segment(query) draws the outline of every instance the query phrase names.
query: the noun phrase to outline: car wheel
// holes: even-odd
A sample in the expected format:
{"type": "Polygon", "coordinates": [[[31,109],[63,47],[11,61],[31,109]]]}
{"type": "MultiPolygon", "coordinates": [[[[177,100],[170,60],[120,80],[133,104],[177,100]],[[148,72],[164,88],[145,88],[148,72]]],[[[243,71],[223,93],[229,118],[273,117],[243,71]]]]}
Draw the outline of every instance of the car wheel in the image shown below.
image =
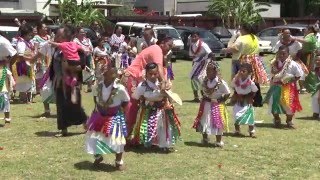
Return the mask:
{"type": "Polygon", "coordinates": [[[260,56],[264,56],[264,53],[260,52],[259,55],[260,56]]]}

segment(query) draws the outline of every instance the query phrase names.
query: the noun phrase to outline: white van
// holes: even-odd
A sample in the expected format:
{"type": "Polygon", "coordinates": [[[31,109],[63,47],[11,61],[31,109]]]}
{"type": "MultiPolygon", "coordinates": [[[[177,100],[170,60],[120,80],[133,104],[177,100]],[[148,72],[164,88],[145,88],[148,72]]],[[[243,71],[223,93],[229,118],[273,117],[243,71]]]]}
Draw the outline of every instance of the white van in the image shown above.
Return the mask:
{"type": "Polygon", "coordinates": [[[143,32],[145,28],[149,26],[153,26],[153,29],[155,33],[156,39],[158,35],[160,33],[161,33],[173,38],[174,48],[172,49],[173,53],[174,54],[170,57],[173,59],[180,57],[181,53],[180,53],[183,48],[184,48],[184,44],[180,36],[180,35],[176,29],[169,25],[160,25],[144,23],[134,22],[118,22],[115,27],[115,30],[118,26],[122,26],[123,34],[132,37],[137,37],[138,51],[139,53],[141,50],[139,46],[143,41],[143,32]]]}
{"type": "Polygon", "coordinates": [[[19,28],[20,27],[12,26],[0,26],[0,31],[3,35],[5,37],[10,41],[12,40],[12,38],[16,36],[18,32],[19,28]]]}

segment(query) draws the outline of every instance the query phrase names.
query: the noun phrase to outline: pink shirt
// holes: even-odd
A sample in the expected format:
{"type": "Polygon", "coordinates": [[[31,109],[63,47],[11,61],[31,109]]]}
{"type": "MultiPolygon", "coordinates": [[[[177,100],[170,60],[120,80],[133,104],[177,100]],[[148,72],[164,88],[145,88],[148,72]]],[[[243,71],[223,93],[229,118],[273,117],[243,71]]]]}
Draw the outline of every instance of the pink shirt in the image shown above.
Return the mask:
{"type": "Polygon", "coordinates": [[[63,58],[69,60],[74,60],[79,61],[80,59],[80,57],[78,53],[79,50],[82,50],[82,47],[75,42],[64,42],[60,43],[58,47],[60,47],[58,48],[62,51],[63,55],[63,58]]]}
{"type": "Polygon", "coordinates": [[[142,76],[142,72],[145,68],[145,66],[149,63],[153,63],[151,62],[158,64],[159,66],[163,66],[163,53],[161,48],[157,45],[152,45],[141,51],[136,57],[134,61],[132,61],[132,63],[126,70],[126,72],[130,73],[130,75],[136,78],[141,78],[142,76]]]}

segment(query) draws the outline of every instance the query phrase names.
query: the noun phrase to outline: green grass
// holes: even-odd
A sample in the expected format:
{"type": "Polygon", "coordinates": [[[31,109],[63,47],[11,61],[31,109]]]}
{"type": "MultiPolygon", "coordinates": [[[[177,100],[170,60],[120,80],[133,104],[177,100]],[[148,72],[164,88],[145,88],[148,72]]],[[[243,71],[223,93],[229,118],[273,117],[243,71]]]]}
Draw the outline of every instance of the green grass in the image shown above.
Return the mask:
{"type": "MultiPolygon", "coordinates": [[[[68,130],[75,135],[62,138],[56,138],[52,135],[56,132],[56,118],[41,119],[34,117],[43,112],[43,108],[38,96],[38,103],[30,105],[12,105],[12,122],[10,127],[0,127],[0,146],[4,148],[0,152],[0,179],[303,179],[320,179],[320,122],[304,118],[312,115],[310,94],[300,96],[304,110],[296,115],[295,124],[299,128],[295,130],[277,129],[272,128],[272,117],[267,111],[267,106],[256,108],[256,119],[264,120],[263,124],[259,124],[257,128],[257,139],[245,138],[238,138],[230,136],[224,136],[225,147],[224,149],[200,146],[201,135],[197,133],[191,127],[198,110],[198,104],[186,102],[181,106],[176,105],[176,109],[182,123],[182,136],[183,140],[176,145],[177,152],[169,154],[161,154],[140,149],[124,153],[126,172],[114,172],[110,165],[105,164],[96,169],[92,168],[93,157],[84,151],[84,134],[81,126],[74,126],[68,130]]],[[[191,66],[191,61],[178,61],[174,65],[176,79],[174,83],[174,91],[181,95],[183,100],[191,100],[193,97],[188,76],[191,66]]],[[[221,63],[223,77],[226,81],[230,81],[230,75],[231,63],[230,59],[224,59],[221,63]]],[[[90,94],[84,94],[83,104],[88,115],[92,110],[93,104],[90,94]]],[[[115,155],[106,155],[105,159],[106,163],[114,163],[115,155]]],[[[232,120],[230,116],[230,131],[233,131],[232,120]]],[[[53,104],[51,112],[55,113],[56,109],[53,104]]],[[[242,127],[242,132],[247,132],[247,127],[242,127]]],[[[228,107],[229,112],[231,116],[232,107],[228,107]]],[[[265,58],[270,60],[270,55],[265,58]]],[[[267,87],[262,90],[267,91],[267,87]]]]}

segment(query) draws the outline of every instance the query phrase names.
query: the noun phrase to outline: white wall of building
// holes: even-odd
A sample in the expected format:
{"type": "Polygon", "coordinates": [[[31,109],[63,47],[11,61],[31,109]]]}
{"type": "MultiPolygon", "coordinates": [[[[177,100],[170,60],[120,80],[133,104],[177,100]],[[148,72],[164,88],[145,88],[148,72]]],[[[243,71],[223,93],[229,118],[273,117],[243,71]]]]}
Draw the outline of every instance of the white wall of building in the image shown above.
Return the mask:
{"type": "Polygon", "coordinates": [[[263,12],[260,13],[262,17],[271,18],[277,18],[281,17],[281,5],[279,4],[275,4],[271,3],[273,4],[270,3],[271,7],[267,10],[269,11],[263,12]]]}

